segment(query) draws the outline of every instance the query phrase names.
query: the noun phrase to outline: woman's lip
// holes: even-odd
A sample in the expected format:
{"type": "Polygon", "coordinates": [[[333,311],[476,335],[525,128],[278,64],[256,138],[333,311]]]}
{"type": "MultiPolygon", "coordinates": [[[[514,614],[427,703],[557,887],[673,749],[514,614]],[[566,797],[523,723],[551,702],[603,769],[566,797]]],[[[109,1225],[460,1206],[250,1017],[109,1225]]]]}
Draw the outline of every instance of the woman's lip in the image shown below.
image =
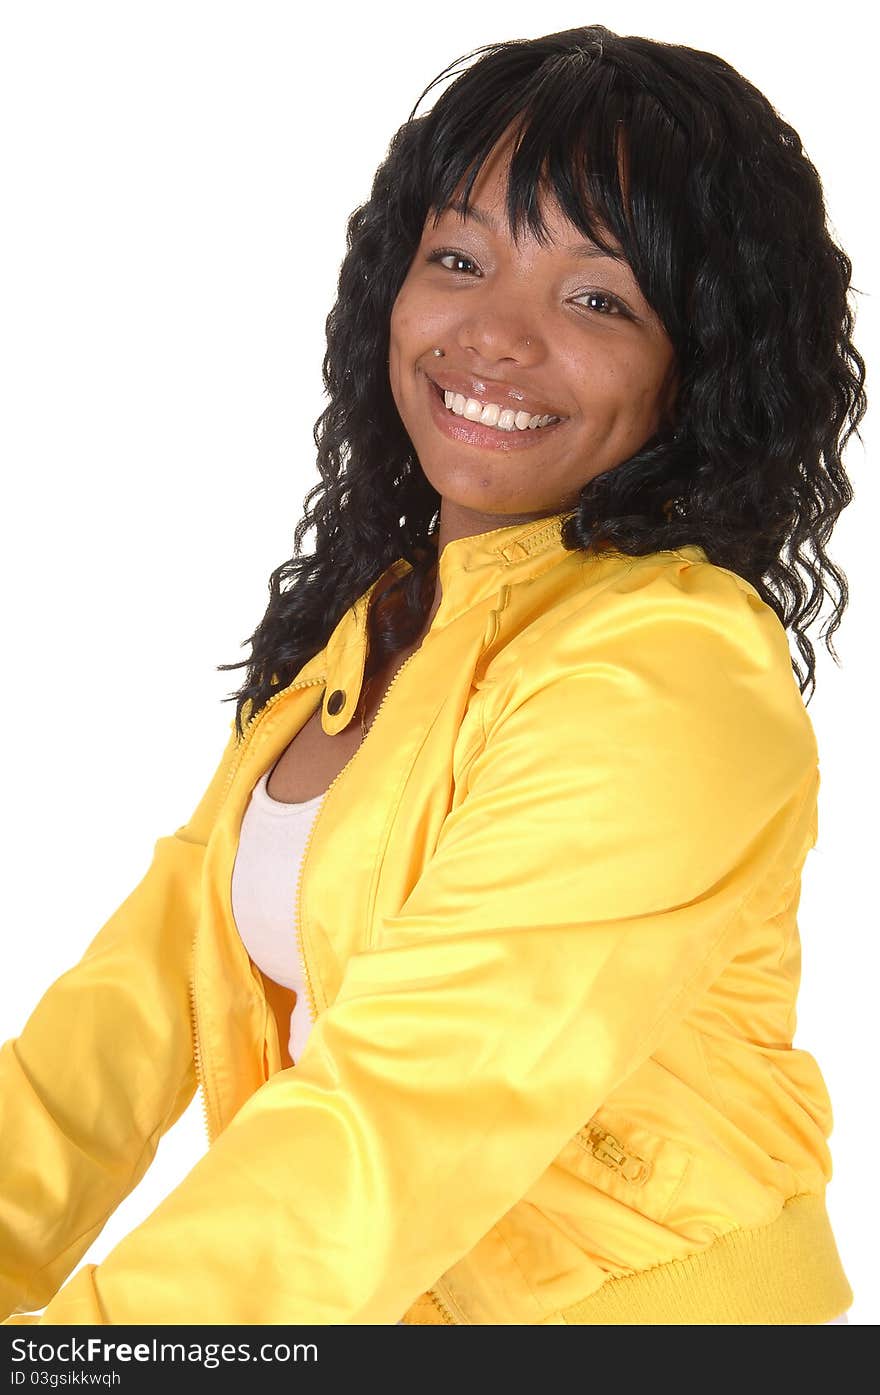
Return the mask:
{"type": "Polygon", "coordinates": [[[430,401],[431,410],[436,424],[450,438],[478,447],[506,451],[533,447],[540,443],[539,438],[550,435],[565,424],[566,419],[540,428],[528,428],[524,430],[502,431],[456,415],[446,408],[441,388],[424,374],[430,401]]]}

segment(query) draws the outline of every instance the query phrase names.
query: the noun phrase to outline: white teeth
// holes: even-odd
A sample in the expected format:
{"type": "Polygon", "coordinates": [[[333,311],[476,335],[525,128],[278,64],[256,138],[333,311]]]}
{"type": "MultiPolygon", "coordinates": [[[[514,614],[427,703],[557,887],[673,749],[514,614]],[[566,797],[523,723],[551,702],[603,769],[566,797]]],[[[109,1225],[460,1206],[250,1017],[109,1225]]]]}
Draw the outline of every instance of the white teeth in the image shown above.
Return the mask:
{"type": "Polygon", "coordinates": [[[456,415],[506,431],[537,429],[562,419],[550,414],[530,416],[526,411],[515,412],[509,408],[503,408],[494,403],[483,403],[476,399],[465,398],[463,394],[445,390],[444,399],[446,407],[456,415]]]}

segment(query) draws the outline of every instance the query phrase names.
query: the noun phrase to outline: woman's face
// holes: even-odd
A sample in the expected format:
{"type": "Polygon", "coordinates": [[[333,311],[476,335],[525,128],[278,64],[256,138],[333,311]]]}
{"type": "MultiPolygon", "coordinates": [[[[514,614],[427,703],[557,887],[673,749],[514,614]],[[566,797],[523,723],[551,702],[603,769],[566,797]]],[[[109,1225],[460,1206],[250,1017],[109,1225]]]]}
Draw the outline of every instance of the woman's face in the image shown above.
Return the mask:
{"type": "Polygon", "coordinates": [[[574,508],[582,485],[628,458],[667,421],[677,387],[674,350],[654,311],[647,305],[627,264],[600,253],[564,216],[554,202],[543,209],[552,243],[542,247],[529,231],[517,250],[507,230],[504,208],[507,154],[500,143],[473,186],[469,220],[447,210],[434,231],[429,217],[418,249],[393,307],[390,328],[389,376],[395,404],[426,476],[458,519],[472,520],[474,533],[520,518],[527,519],[574,508]],[[434,385],[474,401],[462,417],[449,410],[434,385]],[[560,424],[520,427],[526,418],[513,413],[561,416],[560,424]],[[514,417],[514,431],[499,430],[514,417]],[[487,220],[473,216],[473,205],[487,220]],[[477,414],[490,424],[476,425],[477,414]],[[488,404],[508,412],[504,418],[488,404]]]}

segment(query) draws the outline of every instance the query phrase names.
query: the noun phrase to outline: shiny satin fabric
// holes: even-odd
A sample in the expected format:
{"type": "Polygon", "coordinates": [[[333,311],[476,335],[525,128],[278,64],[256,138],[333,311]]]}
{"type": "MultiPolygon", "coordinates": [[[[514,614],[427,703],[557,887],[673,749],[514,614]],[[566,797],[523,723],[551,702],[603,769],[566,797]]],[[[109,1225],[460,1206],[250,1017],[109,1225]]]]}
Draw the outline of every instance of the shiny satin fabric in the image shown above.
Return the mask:
{"type": "Polygon", "coordinates": [[[797,919],[802,865],[818,834],[818,753],[778,619],[751,586],[692,547],[641,558],[565,551],[558,516],[448,543],[440,559],[442,602],[422,645],[399,670],[362,745],[330,788],[311,833],[295,907],[314,1026],[299,1060],[283,1068],[276,1020],[231,916],[230,880],[249,791],[318,707],[328,735],[346,726],[358,701],[366,651],[366,592],[288,687],[226,749],[191,819],[157,843],[151,868],[71,970],[48,989],[18,1038],[0,1048],[2,1139],[0,1298],[9,1323],[313,1323],[826,1322],[852,1301],[825,1212],[832,1108],[817,1061],[792,1043],[801,962],[797,919]],[[187,1176],[104,1260],[67,1277],[200,1086],[210,1147],[187,1176]]]}

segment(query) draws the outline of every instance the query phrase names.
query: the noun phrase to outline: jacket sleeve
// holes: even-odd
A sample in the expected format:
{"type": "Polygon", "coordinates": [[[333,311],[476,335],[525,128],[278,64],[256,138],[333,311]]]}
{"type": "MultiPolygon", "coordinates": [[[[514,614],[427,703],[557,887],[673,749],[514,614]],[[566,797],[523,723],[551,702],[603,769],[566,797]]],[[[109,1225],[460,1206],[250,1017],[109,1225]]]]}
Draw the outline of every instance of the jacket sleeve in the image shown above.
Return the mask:
{"type": "Polygon", "coordinates": [[[618,1083],[639,1066],[736,952],[752,918],[765,914],[781,874],[810,842],[818,778],[815,739],[793,679],[785,633],[773,612],[720,568],[686,564],[636,578],[539,641],[486,696],[485,741],[470,766],[467,793],[446,817],[436,849],[398,914],[377,919],[369,949],[349,959],[338,996],[318,1018],[300,1060],[261,1085],[176,1189],[97,1266],[84,1266],[48,1306],[42,1321],[60,1323],[391,1324],[517,1202],[618,1083]]]}
{"type": "Polygon", "coordinates": [[[147,873],[90,942],[79,961],[49,985],[18,1036],[0,1046],[0,1308],[4,1317],[17,1308],[41,1306],[53,1295],[99,1233],[112,1212],[142,1178],[154,1156],[159,1140],[186,1108],[196,1090],[190,1022],[188,981],[190,948],[195,928],[203,850],[236,745],[234,724],[219,766],[187,824],[157,841],[147,873]]]}

